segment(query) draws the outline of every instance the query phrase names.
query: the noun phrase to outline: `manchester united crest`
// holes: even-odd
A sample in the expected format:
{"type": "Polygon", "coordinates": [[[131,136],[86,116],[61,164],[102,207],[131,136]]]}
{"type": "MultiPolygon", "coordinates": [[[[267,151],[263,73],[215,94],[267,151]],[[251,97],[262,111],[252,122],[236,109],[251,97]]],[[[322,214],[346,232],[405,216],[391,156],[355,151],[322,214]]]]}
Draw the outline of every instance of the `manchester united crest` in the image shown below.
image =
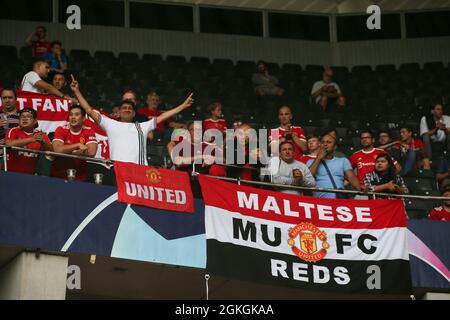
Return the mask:
{"type": "Polygon", "coordinates": [[[146,170],[146,177],[148,178],[149,182],[155,184],[155,183],[159,183],[162,179],[161,175],[157,169],[153,168],[146,170]]]}
{"type": "Polygon", "coordinates": [[[301,259],[308,262],[316,262],[322,260],[326,255],[329,244],[327,241],[327,237],[326,233],[322,231],[312,224],[308,223],[301,223],[296,226],[289,229],[289,238],[288,243],[291,247],[292,251],[301,259]]]}

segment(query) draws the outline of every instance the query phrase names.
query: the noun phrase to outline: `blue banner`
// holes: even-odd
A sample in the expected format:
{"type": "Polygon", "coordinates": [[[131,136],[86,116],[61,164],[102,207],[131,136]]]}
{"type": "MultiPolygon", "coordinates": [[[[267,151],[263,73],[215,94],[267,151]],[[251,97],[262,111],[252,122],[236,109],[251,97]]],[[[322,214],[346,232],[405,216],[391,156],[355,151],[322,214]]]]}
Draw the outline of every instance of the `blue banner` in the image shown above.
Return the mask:
{"type": "MultiPolygon", "coordinates": [[[[0,172],[0,245],[7,245],[37,248],[54,251],[65,251],[151,262],[198,268],[206,268],[206,244],[204,218],[204,205],[201,199],[195,199],[195,213],[179,213],[125,204],[117,202],[117,189],[112,187],[75,182],[68,182],[53,178],[0,172]]],[[[413,287],[450,289],[450,223],[424,220],[412,220],[408,222],[410,255],[413,287]]]]}

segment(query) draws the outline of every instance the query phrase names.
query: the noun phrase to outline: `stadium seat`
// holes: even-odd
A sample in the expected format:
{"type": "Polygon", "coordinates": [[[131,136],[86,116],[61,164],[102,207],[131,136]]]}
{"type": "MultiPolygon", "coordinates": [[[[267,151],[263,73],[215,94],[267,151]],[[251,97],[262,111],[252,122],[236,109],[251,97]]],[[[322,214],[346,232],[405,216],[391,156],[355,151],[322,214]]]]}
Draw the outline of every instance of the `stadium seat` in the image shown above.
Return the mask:
{"type": "Polygon", "coordinates": [[[91,60],[91,56],[89,51],[88,50],[78,49],[74,49],[70,51],[70,55],[69,57],[71,61],[84,62],[91,60]]]}
{"type": "Polygon", "coordinates": [[[2,61],[15,61],[18,59],[17,52],[17,48],[13,46],[7,46],[1,45],[0,48],[0,57],[2,57],[2,61]]]}
{"type": "Polygon", "coordinates": [[[406,183],[411,192],[415,193],[418,191],[430,191],[437,190],[437,184],[435,180],[433,179],[416,178],[412,177],[406,177],[405,179],[405,183],[406,183]]]}
{"type": "Polygon", "coordinates": [[[190,58],[190,63],[196,66],[204,67],[208,67],[210,65],[210,61],[209,58],[205,57],[199,57],[195,56],[190,58]]]}

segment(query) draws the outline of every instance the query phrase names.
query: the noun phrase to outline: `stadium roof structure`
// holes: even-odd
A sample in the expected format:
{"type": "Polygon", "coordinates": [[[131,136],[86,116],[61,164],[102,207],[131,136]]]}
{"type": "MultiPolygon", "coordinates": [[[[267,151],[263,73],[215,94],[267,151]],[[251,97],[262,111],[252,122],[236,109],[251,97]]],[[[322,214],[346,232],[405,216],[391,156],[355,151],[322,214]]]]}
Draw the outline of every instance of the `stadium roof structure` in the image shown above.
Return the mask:
{"type": "Polygon", "coordinates": [[[168,2],[182,4],[228,7],[265,10],[274,10],[309,13],[338,13],[342,14],[347,13],[359,13],[366,12],[367,7],[373,4],[379,5],[383,11],[405,11],[437,9],[450,9],[450,0],[405,0],[401,1],[383,0],[160,0],[160,2],[168,2]]]}

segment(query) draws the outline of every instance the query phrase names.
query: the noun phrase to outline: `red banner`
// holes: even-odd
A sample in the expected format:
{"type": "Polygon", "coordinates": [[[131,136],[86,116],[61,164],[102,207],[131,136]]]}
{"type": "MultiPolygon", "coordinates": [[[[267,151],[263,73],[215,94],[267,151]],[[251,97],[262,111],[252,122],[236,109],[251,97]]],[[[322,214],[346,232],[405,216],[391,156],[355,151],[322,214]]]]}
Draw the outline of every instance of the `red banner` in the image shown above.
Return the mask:
{"type": "Polygon", "coordinates": [[[134,204],[172,211],[187,212],[194,213],[194,199],[190,185],[189,173],[165,169],[159,169],[152,167],[129,163],[115,161],[114,165],[118,190],[118,201],[130,204],[134,204]]]}
{"type": "MultiPolygon", "coordinates": [[[[58,126],[63,126],[67,123],[70,105],[70,100],[59,98],[49,95],[17,90],[17,100],[16,107],[19,111],[25,108],[32,108],[37,112],[39,125],[38,129],[46,133],[54,132],[58,126]]],[[[96,135],[99,146],[96,156],[98,158],[109,159],[109,146],[106,134],[91,118],[86,118],[85,125],[93,129],[96,135]]],[[[103,115],[110,116],[100,111],[99,111],[103,115]]]]}

